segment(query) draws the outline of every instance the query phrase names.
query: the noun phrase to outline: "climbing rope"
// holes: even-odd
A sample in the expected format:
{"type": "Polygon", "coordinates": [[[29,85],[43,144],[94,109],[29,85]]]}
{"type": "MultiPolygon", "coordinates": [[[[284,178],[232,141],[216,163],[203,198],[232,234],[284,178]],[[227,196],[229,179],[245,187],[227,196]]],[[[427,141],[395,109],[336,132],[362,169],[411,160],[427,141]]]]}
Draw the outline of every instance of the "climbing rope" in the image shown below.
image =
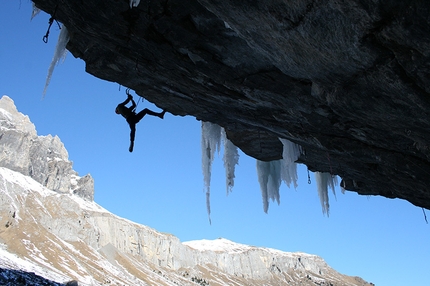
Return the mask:
{"type": "Polygon", "coordinates": [[[42,39],[44,43],[48,43],[48,39],[50,31],[50,29],[54,21],[55,20],[60,30],[61,28],[61,27],[58,21],[54,19],[57,9],[58,5],[56,5],[56,6],[53,13],[48,22],[48,28],[46,33],[43,37],[42,39]]]}
{"type": "Polygon", "coordinates": [[[308,184],[311,184],[311,181],[309,169],[307,169],[308,179],[308,184]]]}
{"type": "Polygon", "coordinates": [[[140,95],[137,103],[136,106],[135,110],[136,109],[137,109],[138,106],[140,101],[141,101],[142,97],[140,95]]]}
{"type": "MultiPolygon", "coordinates": [[[[142,98],[140,95],[139,98],[135,108],[132,110],[135,111],[136,110],[142,98]]],[[[129,92],[130,90],[130,88],[127,88],[126,90],[126,94],[127,96],[131,96],[129,92]]]]}
{"type": "Polygon", "coordinates": [[[422,208],[422,209],[426,223],[428,224],[427,218],[424,208],[422,208]]]}

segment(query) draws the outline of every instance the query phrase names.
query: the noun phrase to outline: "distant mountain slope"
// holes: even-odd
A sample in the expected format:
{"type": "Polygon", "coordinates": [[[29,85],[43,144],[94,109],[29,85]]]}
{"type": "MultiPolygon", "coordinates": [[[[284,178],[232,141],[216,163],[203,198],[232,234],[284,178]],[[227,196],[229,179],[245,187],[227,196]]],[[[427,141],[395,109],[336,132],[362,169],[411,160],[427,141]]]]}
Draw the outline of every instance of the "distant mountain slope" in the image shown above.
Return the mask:
{"type": "MultiPolygon", "coordinates": [[[[28,168],[19,168],[11,158],[17,158],[18,154],[13,151],[18,149],[21,154],[40,154],[40,158],[33,157],[30,161],[24,158],[21,165],[26,167],[28,162],[44,162],[46,153],[42,152],[31,153],[23,147],[32,148],[32,143],[15,148],[24,138],[31,137],[34,143],[39,140],[27,117],[19,116],[10,110],[16,110],[11,99],[3,97],[0,101],[0,146],[2,162],[8,162],[0,168],[0,268],[0,278],[9,281],[4,285],[14,285],[12,281],[26,281],[24,285],[59,285],[75,279],[80,285],[370,285],[360,278],[343,275],[330,268],[321,257],[302,253],[287,253],[272,249],[254,247],[235,243],[225,239],[194,241],[182,243],[175,236],[161,233],[144,225],[140,225],[112,214],[94,202],[89,196],[74,192],[75,181],[78,176],[71,168],[56,169],[56,177],[50,177],[54,182],[61,177],[67,189],[52,191],[39,181],[40,175],[34,172],[28,173],[28,168]],[[35,282],[42,277],[48,279],[43,282],[35,282]],[[3,109],[6,100],[8,110],[3,109]],[[21,141],[12,141],[13,137],[21,141]],[[21,279],[16,277],[22,273],[21,279]],[[16,122],[19,117],[20,123],[16,122]]],[[[57,161],[69,162],[64,148],[62,159],[57,161]]],[[[49,147],[51,154],[60,154],[59,149],[49,147]]],[[[62,146],[60,139],[56,139],[56,146],[62,146]]]]}

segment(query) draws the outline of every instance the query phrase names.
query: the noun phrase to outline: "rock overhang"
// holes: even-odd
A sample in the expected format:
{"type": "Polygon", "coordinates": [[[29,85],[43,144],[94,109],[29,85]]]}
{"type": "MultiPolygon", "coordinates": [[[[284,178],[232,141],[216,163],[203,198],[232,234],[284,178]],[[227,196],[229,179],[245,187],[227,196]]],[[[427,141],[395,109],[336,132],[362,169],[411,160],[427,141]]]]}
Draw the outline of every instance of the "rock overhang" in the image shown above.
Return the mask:
{"type": "Polygon", "coordinates": [[[50,14],[68,28],[70,39],[67,48],[74,56],[85,60],[86,71],[101,79],[112,81],[131,88],[148,100],[176,115],[191,115],[200,120],[213,122],[223,127],[231,141],[249,156],[266,161],[281,159],[283,146],[277,138],[285,138],[300,145],[303,151],[298,162],[306,164],[311,171],[330,172],[343,178],[342,187],[363,194],[405,199],[418,206],[430,209],[430,192],[426,189],[430,184],[430,89],[429,85],[430,29],[430,4],[425,1],[323,1],[225,1],[197,0],[141,1],[138,6],[131,9],[129,1],[105,0],[74,1],[34,0],[35,5],[50,14]]]}

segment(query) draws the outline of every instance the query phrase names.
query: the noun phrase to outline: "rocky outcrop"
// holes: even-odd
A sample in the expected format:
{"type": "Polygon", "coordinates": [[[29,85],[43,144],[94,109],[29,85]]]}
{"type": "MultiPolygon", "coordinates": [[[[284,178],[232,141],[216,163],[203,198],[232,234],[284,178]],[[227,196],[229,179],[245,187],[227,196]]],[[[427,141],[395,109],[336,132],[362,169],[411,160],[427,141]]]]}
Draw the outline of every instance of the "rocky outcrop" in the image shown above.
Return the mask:
{"type": "Polygon", "coordinates": [[[31,177],[49,189],[61,193],[74,193],[88,200],[93,200],[94,196],[94,183],[92,178],[89,174],[81,178],[72,168],[73,163],[68,160],[68,153],[60,139],[56,136],[38,136],[35,127],[30,121],[28,117],[17,111],[12,99],[4,95],[0,100],[0,167],[4,167],[18,172],[31,177]]]}
{"type": "Polygon", "coordinates": [[[86,62],[86,71],[99,78],[119,83],[133,89],[141,96],[176,115],[191,115],[200,120],[213,122],[223,127],[231,141],[248,155],[263,161],[278,159],[282,156],[282,145],[277,138],[284,138],[300,145],[304,151],[298,160],[313,171],[330,172],[343,178],[342,185],[345,189],[368,195],[380,195],[390,198],[403,198],[416,205],[430,209],[430,147],[430,87],[429,83],[430,73],[430,2],[421,0],[407,1],[396,0],[382,1],[333,0],[259,1],[170,0],[143,1],[136,7],[130,8],[130,1],[104,0],[75,1],[34,0],[34,4],[67,26],[70,36],[67,48],[72,54],[86,62]]]}

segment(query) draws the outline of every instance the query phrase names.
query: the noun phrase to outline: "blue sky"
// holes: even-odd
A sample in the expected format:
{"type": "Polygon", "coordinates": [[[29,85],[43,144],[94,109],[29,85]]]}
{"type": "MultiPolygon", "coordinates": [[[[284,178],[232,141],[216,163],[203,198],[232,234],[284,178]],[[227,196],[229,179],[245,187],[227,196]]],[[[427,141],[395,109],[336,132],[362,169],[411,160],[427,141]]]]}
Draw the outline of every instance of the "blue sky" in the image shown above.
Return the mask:
{"type": "MultiPolygon", "coordinates": [[[[29,116],[40,135],[58,135],[65,145],[75,169],[81,176],[90,173],[95,179],[95,201],[113,213],[131,220],[177,236],[182,241],[223,237],[236,242],[279,249],[285,251],[300,251],[321,256],[332,267],[343,274],[359,276],[378,285],[428,285],[430,278],[430,225],[426,223],[422,209],[400,200],[361,196],[351,192],[342,195],[337,187],[337,199],[330,193],[330,217],[323,216],[314,178],[311,173],[312,184],[308,184],[306,167],[300,164],[298,190],[281,187],[281,204],[270,203],[268,214],[264,213],[256,171],[256,160],[241,153],[233,192],[226,196],[224,171],[221,152],[214,162],[211,185],[212,226],[208,221],[201,164],[200,123],[190,116],[183,117],[166,114],[165,119],[147,116],[138,124],[134,152],[129,154],[129,127],[123,118],[114,113],[115,106],[125,99],[125,88],[113,83],[104,81],[86,73],[84,62],[68,53],[65,62],[57,66],[44,99],[42,93],[59,32],[58,27],[53,24],[47,45],[41,40],[47,30],[49,15],[42,12],[30,22],[32,6],[29,0],[14,1],[9,0],[0,2],[0,96],[6,94],[14,100],[19,111],[29,116]]],[[[148,108],[158,111],[157,107],[144,100],[137,109],[148,108]]],[[[426,211],[429,221],[430,212],[426,211]]]]}

